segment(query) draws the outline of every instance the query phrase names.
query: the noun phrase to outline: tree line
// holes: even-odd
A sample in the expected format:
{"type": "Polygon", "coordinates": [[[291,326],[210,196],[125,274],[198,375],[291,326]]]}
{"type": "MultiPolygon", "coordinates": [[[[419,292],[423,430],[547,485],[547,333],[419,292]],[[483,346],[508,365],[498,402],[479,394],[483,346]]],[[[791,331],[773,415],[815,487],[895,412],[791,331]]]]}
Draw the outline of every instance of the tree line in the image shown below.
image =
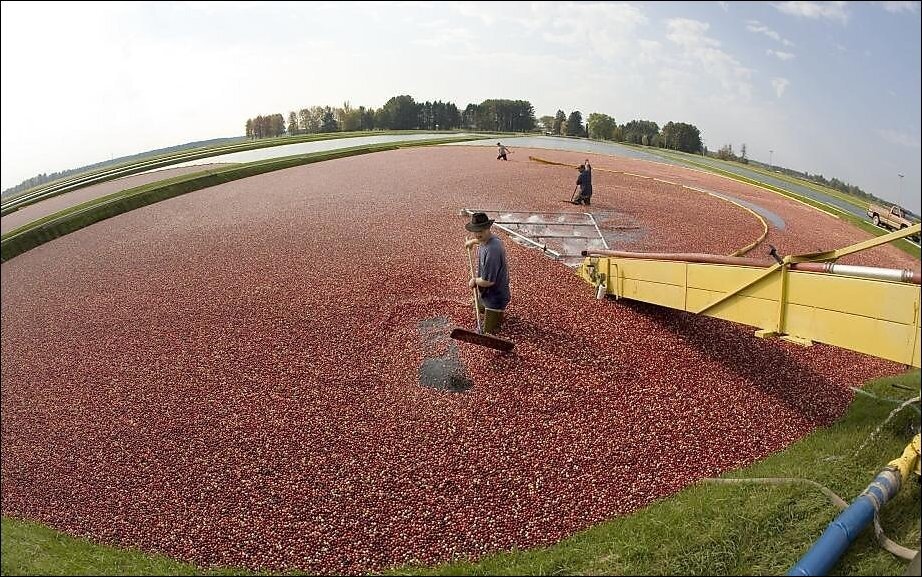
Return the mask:
{"type": "Polygon", "coordinates": [[[701,139],[700,131],[696,126],[681,122],[669,122],[661,128],[656,122],[645,120],[633,120],[619,125],[612,116],[596,112],[589,114],[584,126],[581,111],[573,111],[569,115],[561,109],[553,116],[542,116],[539,121],[546,134],[573,136],[583,136],[598,140],[606,140],[664,148],[702,155],[705,149],[701,139]]]}
{"type": "Polygon", "coordinates": [[[347,101],[342,107],[312,106],[289,112],[286,118],[281,114],[260,115],[246,120],[245,133],[248,138],[262,138],[304,134],[374,130],[457,130],[527,132],[534,129],[536,121],[533,107],[530,102],[523,100],[489,99],[477,104],[470,104],[462,111],[452,102],[433,101],[417,102],[409,94],[391,97],[382,107],[376,109],[364,106],[354,107],[347,101]]]}
{"type": "Polygon", "coordinates": [[[477,131],[514,132],[530,132],[540,129],[549,134],[579,136],[666,148],[700,154],[705,153],[699,129],[693,125],[680,122],[669,122],[661,129],[657,123],[646,120],[633,120],[622,125],[617,124],[611,116],[601,113],[591,113],[584,124],[582,114],[578,109],[568,115],[562,110],[558,110],[555,116],[546,116],[536,119],[533,105],[528,100],[489,99],[477,104],[468,104],[462,112],[453,102],[416,102],[410,94],[391,97],[380,109],[362,106],[354,107],[347,101],[342,107],[312,106],[289,112],[287,118],[281,114],[260,115],[246,120],[245,133],[248,138],[263,138],[302,134],[375,130],[450,130],[461,129],[477,131]]]}
{"type": "Polygon", "coordinates": [[[549,134],[579,136],[674,149],[694,153],[702,153],[703,149],[699,129],[691,124],[671,121],[661,128],[657,123],[645,120],[633,120],[620,126],[611,116],[601,113],[591,113],[584,124],[581,111],[573,111],[568,115],[560,109],[554,117],[546,116],[536,119],[533,105],[526,100],[489,99],[477,104],[468,104],[462,112],[453,102],[416,102],[411,95],[400,95],[391,98],[379,109],[361,106],[356,108],[345,102],[342,107],[312,106],[289,112],[287,118],[281,114],[260,115],[246,120],[245,133],[248,138],[263,138],[302,134],[375,130],[450,130],[461,129],[477,131],[514,132],[530,132],[540,129],[549,134]]]}
{"type": "Polygon", "coordinates": [[[287,122],[282,114],[261,115],[246,120],[245,135],[251,138],[277,137],[287,133],[291,135],[333,132],[346,132],[368,130],[451,130],[462,129],[478,131],[526,132],[535,130],[536,122],[534,108],[530,102],[523,100],[489,99],[477,104],[468,104],[462,112],[453,102],[416,102],[410,95],[400,95],[391,98],[379,109],[361,106],[356,108],[345,102],[342,107],[312,106],[288,113],[287,122]]]}

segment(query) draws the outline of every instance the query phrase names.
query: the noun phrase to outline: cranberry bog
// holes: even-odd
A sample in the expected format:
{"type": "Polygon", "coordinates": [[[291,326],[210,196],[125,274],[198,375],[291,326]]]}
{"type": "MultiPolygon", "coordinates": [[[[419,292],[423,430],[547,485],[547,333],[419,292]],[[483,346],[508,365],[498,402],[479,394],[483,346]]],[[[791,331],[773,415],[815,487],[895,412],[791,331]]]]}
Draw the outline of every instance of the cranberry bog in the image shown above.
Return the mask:
{"type": "MultiPolygon", "coordinates": [[[[461,209],[560,211],[577,175],[571,168],[525,161],[527,151],[502,164],[481,147],[429,147],[375,153],[291,168],[199,190],[104,220],[28,251],[2,264],[2,512],[101,543],[162,554],[201,566],[236,566],[254,570],[362,573],[410,563],[428,564],[550,544],[611,518],[627,515],[695,483],[765,458],[842,416],[853,399],[852,385],[903,371],[899,365],[839,349],[756,339],[746,327],[626,301],[601,300],[565,266],[500,234],[507,249],[513,298],[501,336],[517,343],[510,355],[450,341],[451,326],[473,326],[461,209]]],[[[609,242],[619,249],[730,254],[761,236],[763,223],[751,212],[683,184],[739,198],[784,219],[749,256],[766,256],[768,242],[787,254],[846,246],[870,236],[844,222],[764,190],[703,173],[630,159],[590,155],[595,172],[592,212],[609,242]]],[[[852,257],[872,266],[914,267],[916,260],[887,245],[852,257]]],[[[575,165],[587,155],[541,150],[541,157],[575,165]]]]}

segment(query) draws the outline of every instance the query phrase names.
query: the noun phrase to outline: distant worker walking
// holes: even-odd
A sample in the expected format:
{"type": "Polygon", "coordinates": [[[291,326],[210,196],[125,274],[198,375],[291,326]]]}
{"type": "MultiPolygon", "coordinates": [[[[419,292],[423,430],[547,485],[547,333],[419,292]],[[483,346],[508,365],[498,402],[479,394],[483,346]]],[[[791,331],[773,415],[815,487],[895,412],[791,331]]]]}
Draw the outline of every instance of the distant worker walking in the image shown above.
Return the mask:
{"type": "Polygon", "coordinates": [[[589,206],[590,204],[592,193],[592,181],[591,183],[592,169],[589,160],[586,159],[585,163],[579,166],[578,169],[580,173],[576,181],[576,185],[580,188],[580,194],[572,202],[577,205],[582,204],[589,206]]]}
{"type": "Polygon", "coordinates": [[[471,289],[477,288],[477,307],[484,315],[483,333],[494,334],[498,331],[502,323],[505,309],[510,301],[509,278],[505,251],[501,240],[492,234],[490,228],[495,221],[482,212],[471,214],[471,222],[465,225],[466,229],[474,234],[474,238],[465,240],[465,248],[470,251],[475,244],[479,244],[477,277],[470,279],[468,284],[471,289]]]}
{"type": "Polygon", "coordinates": [[[497,142],[498,149],[498,153],[497,160],[502,160],[507,161],[507,152],[512,153],[513,151],[499,142],[497,142]]]}

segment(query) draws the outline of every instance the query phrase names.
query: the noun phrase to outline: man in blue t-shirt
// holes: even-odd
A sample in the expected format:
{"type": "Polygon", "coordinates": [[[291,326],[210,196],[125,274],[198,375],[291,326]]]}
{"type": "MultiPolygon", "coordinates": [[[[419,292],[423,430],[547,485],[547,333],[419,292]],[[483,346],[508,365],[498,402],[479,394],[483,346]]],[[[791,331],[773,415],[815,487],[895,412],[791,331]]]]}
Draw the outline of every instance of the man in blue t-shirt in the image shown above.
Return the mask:
{"type": "Polygon", "coordinates": [[[465,246],[469,251],[475,244],[479,244],[478,259],[478,277],[469,280],[469,287],[478,289],[478,307],[484,314],[483,333],[493,334],[498,331],[503,320],[504,311],[510,300],[510,295],[507,262],[503,245],[499,238],[491,234],[490,228],[494,222],[484,212],[472,213],[470,223],[465,225],[466,229],[474,234],[474,238],[466,240],[465,246]]]}
{"type": "Polygon", "coordinates": [[[580,194],[573,202],[573,204],[585,204],[586,206],[590,205],[592,193],[592,185],[591,178],[592,169],[588,159],[586,159],[585,163],[579,166],[578,169],[580,173],[577,179],[576,183],[580,188],[580,194]]]}

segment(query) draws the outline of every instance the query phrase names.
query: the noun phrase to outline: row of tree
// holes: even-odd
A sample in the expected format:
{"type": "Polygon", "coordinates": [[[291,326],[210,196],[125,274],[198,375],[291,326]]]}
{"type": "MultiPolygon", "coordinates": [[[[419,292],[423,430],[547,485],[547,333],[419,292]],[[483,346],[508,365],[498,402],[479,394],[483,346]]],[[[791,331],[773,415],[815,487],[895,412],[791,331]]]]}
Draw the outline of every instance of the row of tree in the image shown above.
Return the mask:
{"type": "Polygon", "coordinates": [[[525,132],[534,130],[536,123],[533,107],[529,101],[519,100],[491,99],[477,104],[470,104],[462,111],[452,102],[435,101],[417,102],[409,95],[400,95],[391,98],[380,108],[352,107],[348,101],[341,107],[313,106],[288,113],[287,123],[282,114],[261,115],[246,120],[246,137],[251,138],[262,138],[301,134],[357,131],[378,129],[389,130],[450,130],[462,128],[467,130],[525,132]]]}
{"type": "Polygon", "coordinates": [[[840,180],[834,177],[830,179],[826,179],[822,174],[816,174],[802,173],[790,169],[783,168],[779,169],[784,173],[795,176],[800,176],[817,183],[843,192],[870,200],[874,200],[889,205],[891,201],[882,201],[877,197],[864,191],[859,187],[840,180]]]}
{"type": "Polygon", "coordinates": [[[542,116],[540,121],[545,133],[549,134],[573,136],[588,136],[583,125],[582,115],[580,111],[572,111],[569,116],[562,110],[558,110],[555,116],[542,116]]]}
{"type": "Polygon", "coordinates": [[[478,104],[470,104],[466,107],[462,116],[463,128],[471,130],[501,131],[510,132],[528,132],[534,130],[536,126],[536,120],[533,105],[528,101],[520,100],[490,99],[478,104]]]}
{"type": "Polygon", "coordinates": [[[680,122],[669,122],[661,129],[657,123],[646,120],[633,120],[620,126],[610,115],[595,112],[590,114],[584,127],[581,111],[574,111],[567,115],[563,110],[558,110],[555,116],[541,116],[540,123],[547,134],[575,136],[583,136],[599,140],[607,140],[659,147],[699,154],[704,154],[704,149],[699,129],[693,125],[680,122]]]}
{"type": "Polygon", "coordinates": [[[461,112],[453,102],[416,102],[409,94],[391,97],[381,108],[352,107],[348,101],[341,107],[315,106],[289,112],[287,123],[281,114],[262,115],[246,120],[246,136],[250,138],[276,137],[287,133],[291,135],[342,131],[346,132],[379,129],[390,130],[444,130],[461,129],[477,131],[530,132],[539,127],[546,133],[625,142],[703,154],[704,150],[699,129],[691,124],[668,122],[661,130],[657,123],[646,120],[633,120],[621,126],[610,116],[602,113],[591,113],[584,126],[582,114],[578,109],[568,115],[562,110],[558,110],[555,116],[546,116],[536,119],[533,105],[527,100],[489,99],[477,104],[471,103],[461,112]]]}
{"type": "Polygon", "coordinates": [[[747,156],[747,152],[746,143],[741,144],[739,156],[735,153],[734,153],[732,144],[727,144],[718,149],[717,153],[709,155],[723,160],[734,161],[745,164],[749,164],[749,160],[747,156]]]}

